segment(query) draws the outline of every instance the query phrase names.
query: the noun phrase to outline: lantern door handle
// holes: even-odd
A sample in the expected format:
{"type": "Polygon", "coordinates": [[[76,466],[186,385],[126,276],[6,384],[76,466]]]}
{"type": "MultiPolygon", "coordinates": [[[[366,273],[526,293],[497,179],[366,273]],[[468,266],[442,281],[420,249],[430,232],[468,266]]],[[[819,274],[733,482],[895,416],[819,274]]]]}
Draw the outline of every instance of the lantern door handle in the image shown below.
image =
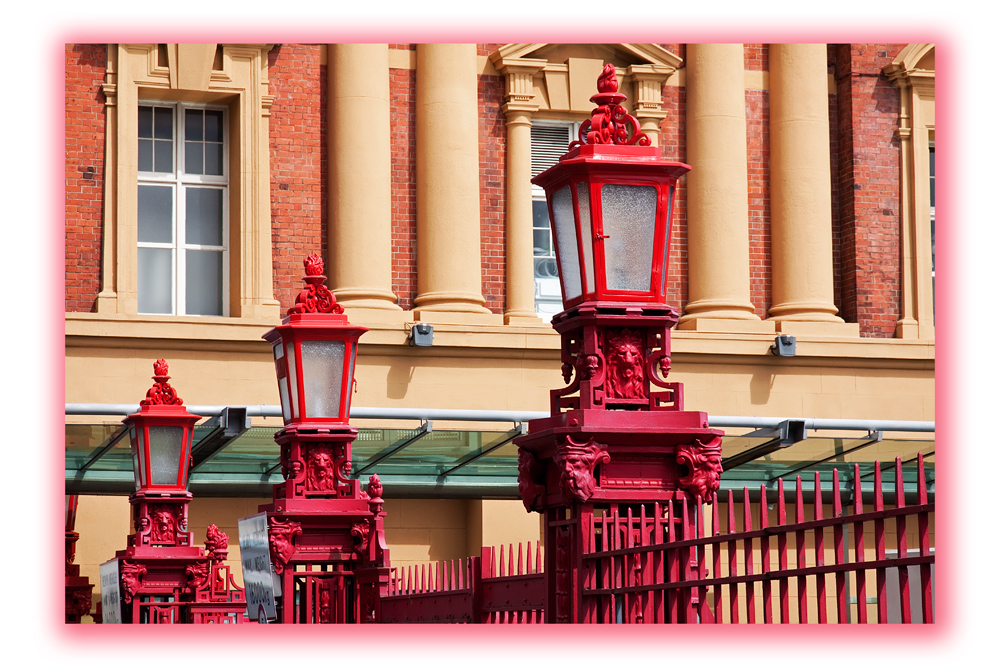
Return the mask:
{"type": "Polygon", "coordinates": [[[600,241],[604,239],[610,238],[610,236],[605,234],[600,234],[595,232],[594,236],[594,240],[596,241],[600,241]]]}

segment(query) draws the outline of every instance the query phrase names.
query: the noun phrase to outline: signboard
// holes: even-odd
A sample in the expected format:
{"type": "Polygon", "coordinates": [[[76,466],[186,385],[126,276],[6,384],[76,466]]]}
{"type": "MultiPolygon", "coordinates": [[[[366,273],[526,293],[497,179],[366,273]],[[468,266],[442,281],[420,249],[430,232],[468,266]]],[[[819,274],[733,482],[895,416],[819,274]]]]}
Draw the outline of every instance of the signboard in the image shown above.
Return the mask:
{"type": "Polygon", "coordinates": [[[261,623],[276,620],[275,589],[280,596],[280,581],[273,573],[270,557],[266,513],[262,513],[238,520],[238,525],[247,612],[250,618],[256,618],[261,623]]]}
{"type": "Polygon", "coordinates": [[[100,589],[102,609],[102,619],[104,624],[122,624],[122,618],[120,588],[119,560],[115,558],[100,565],[100,589]]]}

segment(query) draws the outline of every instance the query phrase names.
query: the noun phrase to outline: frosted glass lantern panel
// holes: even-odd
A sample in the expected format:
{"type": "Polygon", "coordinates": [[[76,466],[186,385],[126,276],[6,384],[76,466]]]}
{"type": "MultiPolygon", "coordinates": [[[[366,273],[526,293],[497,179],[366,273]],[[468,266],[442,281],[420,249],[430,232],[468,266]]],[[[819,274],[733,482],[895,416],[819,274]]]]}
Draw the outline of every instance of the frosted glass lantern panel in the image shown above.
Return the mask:
{"type": "Polygon", "coordinates": [[[175,485],[179,483],[178,474],[183,448],[184,428],[175,426],[150,426],[148,430],[149,436],[149,448],[151,485],[175,485]]]}
{"type": "Polygon", "coordinates": [[[589,187],[587,183],[581,182],[577,184],[578,207],[580,214],[580,222],[581,236],[584,241],[582,245],[583,249],[586,293],[591,294],[595,291],[595,280],[592,237],[593,238],[590,206],[589,187]]]}
{"type": "Polygon", "coordinates": [[[288,384],[291,394],[292,419],[299,419],[298,377],[297,360],[295,348],[294,344],[288,344],[287,349],[288,384]]]}
{"type": "Polygon", "coordinates": [[[276,374],[278,377],[278,385],[283,418],[286,423],[291,419],[291,410],[290,406],[288,385],[289,377],[288,369],[284,366],[285,362],[284,357],[283,346],[280,342],[273,346],[273,350],[275,361],[276,374]]]}
{"type": "Polygon", "coordinates": [[[573,208],[573,196],[569,186],[565,186],[552,195],[552,208],[554,219],[553,224],[555,231],[557,251],[562,269],[562,282],[566,301],[579,297],[582,293],[575,219],[573,208]]]}
{"type": "Polygon", "coordinates": [[[669,234],[669,225],[672,218],[672,208],[674,192],[674,186],[670,186],[667,207],[667,212],[665,218],[667,222],[667,237],[664,242],[663,249],[661,280],[661,286],[660,295],[666,295],[666,286],[668,271],[670,241],[669,234]]]}
{"type": "Polygon", "coordinates": [[[606,236],[604,250],[607,290],[650,291],[650,286],[657,200],[657,189],[652,186],[605,184],[602,188],[601,197],[603,213],[603,232],[606,236]]]}
{"type": "Polygon", "coordinates": [[[145,467],[140,462],[138,452],[143,450],[144,446],[143,429],[136,430],[132,425],[129,430],[130,442],[135,443],[132,447],[133,469],[135,480],[136,490],[139,490],[141,485],[146,485],[145,467]]]}
{"type": "Polygon", "coordinates": [[[344,341],[303,341],[301,345],[304,399],[306,403],[304,418],[335,418],[340,416],[341,394],[344,367],[345,345],[344,341]]]}

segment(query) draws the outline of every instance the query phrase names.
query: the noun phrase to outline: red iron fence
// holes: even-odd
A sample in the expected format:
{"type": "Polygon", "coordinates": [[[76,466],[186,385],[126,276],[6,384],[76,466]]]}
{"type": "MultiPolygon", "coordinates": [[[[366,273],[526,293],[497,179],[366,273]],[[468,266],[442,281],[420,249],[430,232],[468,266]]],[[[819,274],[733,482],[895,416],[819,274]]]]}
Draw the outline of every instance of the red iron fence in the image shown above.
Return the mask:
{"type": "MultiPolygon", "coordinates": [[[[762,485],[755,504],[747,487],[739,504],[730,491],[725,499],[714,497],[710,517],[704,517],[699,503],[695,523],[679,520],[688,515],[686,498],[676,508],[672,502],[622,514],[616,510],[592,517],[584,558],[583,588],[585,623],[890,623],[889,606],[900,609],[900,622],[933,622],[932,566],[934,561],[930,530],[935,505],[929,501],[922,454],[917,461],[916,505],[906,506],[901,460],[895,460],[895,508],[886,508],[880,464],[874,464],[873,502],[867,507],[863,504],[861,472],[856,464],[852,473],[853,502],[848,512],[842,503],[839,474],[834,468],[829,509],[823,504],[824,491],[814,492],[811,516],[807,516],[801,478],[796,479],[793,518],[786,513],[784,488],[780,478],[771,504],[776,520],[772,523],[766,488],[762,485]],[[909,555],[907,533],[915,523],[917,555],[909,555]],[[887,586],[887,571],[899,578],[895,590],[887,586]],[[912,609],[910,586],[917,587],[917,610],[912,609]],[[887,558],[887,547],[900,557],[887,558]],[[719,520],[725,505],[725,527],[719,520]]],[[[820,475],[816,472],[813,489],[821,490],[820,475]]]]}
{"type": "Polygon", "coordinates": [[[388,596],[381,599],[381,623],[543,623],[545,588],[541,548],[537,544],[533,553],[529,542],[525,545],[518,544],[516,561],[512,544],[505,553],[503,548],[483,547],[481,555],[445,562],[410,566],[400,570],[392,569],[388,596]]]}
{"type": "MultiPolygon", "coordinates": [[[[888,507],[879,462],[863,477],[857,464],[846,486],[852,490],[849,506],[843,505],[840,474],[835,468],[829,486],[822,486],[819,472],[814,473],[810,513],[801,478],[797,476],[790,511],[786,507],[784,483],[780,478],[770,495],[762,483],[759,493],[744,488],[741,498],[713,496],[712,505],[697,504],[689,514],[687,500],[600,509],[584,519],[584,552],[580,571],[584,623],[933,623],[933,501],[929,501],[923,455],[917,456],[916,489],[908,489],[915,504],[907,505],[902,461],[895,459],[894,507],[888,507]],[[862,492],[865,477],[872,477],[871,492],[862,492]]],[[[381,622],[498,623],[544,623],[546,583],[540,547],[518,546],[516,561],[512,549],[484,547],[481,556],[393,571],[388,596],[381,599],[381,622]]]]}

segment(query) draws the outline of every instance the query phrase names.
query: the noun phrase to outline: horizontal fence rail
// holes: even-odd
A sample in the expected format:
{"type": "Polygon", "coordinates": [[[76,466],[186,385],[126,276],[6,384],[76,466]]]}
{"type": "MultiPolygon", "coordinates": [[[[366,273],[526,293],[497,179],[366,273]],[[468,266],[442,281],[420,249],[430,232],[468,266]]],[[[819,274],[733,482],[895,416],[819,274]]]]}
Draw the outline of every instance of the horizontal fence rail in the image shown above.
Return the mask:
{"type": "MultiPolygon", "coordinates": [[[[839,474],[834,468],[829,512],[820,493],[814,495],[811,517],[806,514],[801,478],[797,476],[792,520],[786,512],[782,479],[773,506],[777,520],[772,526],[766,490],[762,484],[757,504],[751,502],[750,488],[744,488],[740,523],[731,490],[724,500],[715,495],[707,521],[699,502],[689,511],[687,499],[662,505],[640,506],[638,513],[613,511],[590,518],[589,543],[584,545],[584,621],[612,623],[844,623],[933,622],[932,569],[934,558],[929,529],[935,505],[928,502],[926,473],[922,454],[917,459],[917,504],[905,506],[901,459],[895,460],[895,508],[886,508],[880,467],[876,462],[874,506],[866,510],[857,492],[846,512],[841,497],[839,474]],[[907,524],[916,524],[917,555],[908,555],[907,524]],[[720,520],[720,501],[727,507],[725,529],[720,520]],[[894,528],[894,544],[889,544],[887,527],[894,528]],[[916,605],[911,605],[911,586],[916,588],[916,605]],[[895,559],[887,556],[887,545],[898,554],[895,559]],[[899,618],[890,618],[889,608],[898,609],[899,618]],[[887,586],[887,573],[897,582],[894,587],[887,586]]],[[[860,489],[860,469],[854,464],[852,489],[860,489]]],[[[815,488],[820,488],[819,472],[815,473],[815,488]]]]}
{"type": "Polygon", "coordinates": [[[454,560],[392,569],[387,596],[380,598],[381,622],[388,623],[542,623],[545,589],[541,547],[536,544],[533,555],[531,543],[517,545],[517,556],[515,561],[513,544],[507,548],[483,547],[481,555],[454,560]]]}

